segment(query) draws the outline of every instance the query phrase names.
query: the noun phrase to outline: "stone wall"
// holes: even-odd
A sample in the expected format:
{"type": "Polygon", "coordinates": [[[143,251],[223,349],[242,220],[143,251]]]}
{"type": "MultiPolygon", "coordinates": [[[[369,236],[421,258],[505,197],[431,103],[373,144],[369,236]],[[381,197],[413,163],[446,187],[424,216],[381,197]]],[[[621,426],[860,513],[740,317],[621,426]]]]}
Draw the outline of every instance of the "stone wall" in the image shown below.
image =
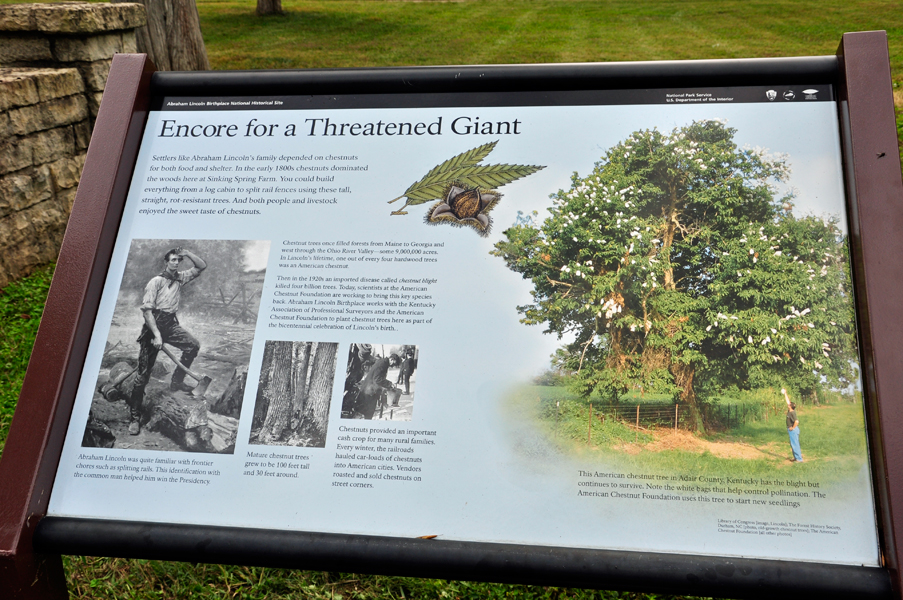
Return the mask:
{"type": "Polygon", "coordinates": [[[136,52],[135,29],[146,23],[144,8],[141,4],[95,4],[68,2],[56,4],[0,5],[0,287],[55,259],[58,253],[85,157],[91,132],[114,52],[136,52]]]}

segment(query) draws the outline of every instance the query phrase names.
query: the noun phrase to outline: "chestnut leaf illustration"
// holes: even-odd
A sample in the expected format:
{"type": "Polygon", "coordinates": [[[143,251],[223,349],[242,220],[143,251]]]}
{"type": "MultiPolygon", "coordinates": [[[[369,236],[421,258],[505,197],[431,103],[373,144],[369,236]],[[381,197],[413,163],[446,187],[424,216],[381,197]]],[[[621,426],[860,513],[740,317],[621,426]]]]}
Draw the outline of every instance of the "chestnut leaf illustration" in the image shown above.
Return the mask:
{"type": "Polygon", "coordinates": [[[488,213],[498,202],[501,196],[494,188],[500,187],[545,168],[540,166],[503,164],[491,165],[479,164],[496,147],[498,140],[471,149],[455,156],[434,167],[421,179],[407,188],[406,192],[388,203],[392,203],[406,197],[406,204],[390,214],[395,215],[407,214],[405,208],[439,200],[427,213],[426,222],[430,224],[447,223],[472,227],[482,235],[487,235],[491,224],[488,213]]]}

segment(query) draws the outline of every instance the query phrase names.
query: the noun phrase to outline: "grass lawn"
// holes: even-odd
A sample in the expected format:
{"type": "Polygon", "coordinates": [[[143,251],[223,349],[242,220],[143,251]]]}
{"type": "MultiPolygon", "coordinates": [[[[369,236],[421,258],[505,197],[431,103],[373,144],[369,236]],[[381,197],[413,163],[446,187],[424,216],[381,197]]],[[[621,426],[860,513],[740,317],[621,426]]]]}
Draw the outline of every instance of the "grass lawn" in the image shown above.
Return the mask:
{"type": "Polygon", "coordinates": [[[903,81],[903,17],[898,2],[885,0],[862,2],[801,0],[718,2],[707,0],[636,1],[552,0],[476,0],[461,2],[283,1],[287,15],[262,18],[253,15],[253,5],[246,1],[197,0],[210,60],[214,69],[304,68],[420,65],[659,60],[794,56],[834,54],[843,32],[883,29],[888,31],[893,72],[903,81]]]}
{"type": "Polygon", "coordinates": [[[43,306],[53,273],[52,265],[39,270],[29,276],[0,289],[0,368],[0,439],[0,454],[4,446],[10,422],[16,405],[43,310],[43,306]]]}
{"type": "MultiPolygon", "coordinates": [[[[255,17],[253,1],[197,0],[202,28],[213,69],[369,67],[383,66],[694,59],[821,55],[834,53],[844,31],[885,29],[889,36],[892,74],[895,88],[903,88],[903,12],[897,0],[860,1],[806,0],[719,2],[712,0],[609,0],[479,0],[456,2],[352,1],[348,0],[284,1],[285,17],[255,17]]],[[[131,560],[67,557],[71,593],[77,598],[268,598],[476,598],[558,599],[562,598],[663,599],[672,597],[569,589],[471,583],[131,560]]],[[[0,451],[4,442],[52,271],[47,268],[2,290],[0,297],[0,393],[0,451]]],[[[809,431],[852,422],[854,409],[835,408],[803,413],[806,458],[842,454],[850,449],[833,447],[830,438],[819,438],[809,431]]],[[[786,440],[769,428],[752,426],[735,430],[733,443],[786,445],[786,440]]],[[[903,89],[897,92],[897,129],[903,137],[903,89]]],[[[620,431],[626,445],[635,438],[634,432],[620,431]]],[[[805,468],[821,469],[815,460],[805,468]]],[[[705,460],[723,460],[713,455],[705,460]]]]}
{"type": "Polygon", "coordinates": [[[779,475],[784,478],[819,481],[827,485],[856,477],[867,458],[862,403],[844,401],[818,407],[808,404],[798,407],[804,463],[795,465],[789,462],[790,452],[783,410],[766,420],[760,417],[726,431],[719,432],[700,438],[681,430],[675,432],[669,427],[635,427],[632,418],[634,405],[643,401],[628,397],[622,399],[627,419],[615,420],[608,413],[603,423],[596,409],[590,433],[588,405],[561,388],[541,386],[524,386],[513,395],[511,410],[521,414],[533,410],[539,426],[545,431],[548,439],[562,450],[579,456],[581,460],[596,460],[619,469],[650,473],[689,474],[741,478],[770,479],[779,475]]]}

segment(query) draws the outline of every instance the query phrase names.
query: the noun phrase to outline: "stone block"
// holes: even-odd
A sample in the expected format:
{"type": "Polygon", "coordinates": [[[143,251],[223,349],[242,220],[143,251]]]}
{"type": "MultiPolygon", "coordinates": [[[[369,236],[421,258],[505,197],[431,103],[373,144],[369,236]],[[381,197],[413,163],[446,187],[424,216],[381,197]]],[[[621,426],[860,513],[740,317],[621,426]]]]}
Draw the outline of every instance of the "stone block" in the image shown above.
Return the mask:
{"type": "Polygon", "coordinates": [[[127,53],[138,53],[137,35],[135,30],[122,31],[122,45],[123,49],[122,52],[127,53]]]}
{"type": "Polygon", "coordinates": [[[78,70],[71,68],[56,69],[10,68],[0,69],[0,110],[35,104],[39,102],[82,93],[84,89],[84,84],[78,70]]]}
{"type": "Polygon", "coordinates": [[[55,259],[59,251],[68,218],[68,214],[64,212],[55,199],[50,199],[16,213],[28,219],[28,228],[21,231],[30,233],[30,244],[33,249],[32,256],[44,258],[45,263],[55,259]]]}
{"type": "Polygon", "coordinates": [[[30,69],[6,68],[0,68],[0,111],[5,111],[12,107],[23,106],[39,102],[39,98],[35,78],[31,75],[34,71],[30,69]]]}
{"type": "Polygon", "coordinates": [[[19,144],[17,138],[0,139],[0,174],[9,173],[23,169],[32,165],[32,152],[30,146],[19,144]]]}
{"type": "Polygon", "coordinates": [[[12,127],[11,123],[10,114],[8,111],[0,111],[0,141],[13,135],[12,132],[12,127]]]}
{"type": "Polygon", "coordinates": [[[36,268],[57,258],[65,230],[68,213],[63,210],[57,199],[51,198],[18,212],[0,218],[0,258],[3,268],[0,274],[0,285],[30,273],[36,268]]]}
{"type": "Polygon", "coordinates": [[[100,105],[102,100],[103,92],[99,91],[91,94],[87,95],[87,99],[89,111],[90,115],[92,119],[96,119],[100,105]]]}
{"type": "Polygon", "coordinates": [[[0,30],[5,31],[34,31],[37,29],[33,4],[13,4],[0,6],[0,30]]]}
{"type": "Polygon", "coordinates": [[[65,226],[65,221],[62,222],[63,214],[52,198],[24,210],[13,213],[0,219],[0,239],[7,250],[6,254],[20,255],[17,267],[21,268],[33,263],[37,257],[46,256],[45,262],[55,259],[54,245],[58,253],[61,231],[65,226]]]}
{"type": "Polygon", "coordinates": [[[28,246],[28,241],[29,224],[25,218],[18,213],[12,213],[7,216],[0,219],[0,238],[5,248],[12,248],[16,250],[16,253],[22,253],[28,246]]]}
{"type": "Polygon", "coordinates": [[[87,89],[93,91],[103,91],[109,74],[112,60],[102,60],[79,65],[79,71],[87,89]]]}
{"type": "Polygon", "coordinates": [[[129,29],[146,25],[146,8],[140,3],[62,3],[60,4],[35,4],[35,20],[38,30],[50,33],[93,33],[129,29]]]}
{"type": "Polygon", "coordinates": [[[73,125],[75,147],[75,151],[78,153],[84,152],[88,148],[91,135],[91,127],[88,121],[83,121],[73,125]]]}
{"type": "Polygon", "coordinates": [[[52,129],[36,133],[21,139],[19,143],[31,145],[32,161],[34,165],[42,165],[75,154],[75,140],[72,126],[52,129]]]}
{"type": "Polygon", "coordinates": [[[62,211],[67,215],[71,214],[71,210],[77,193],[77,187],[67,188],[69,189],[60,190],[57,194],[57,202],[62,211]]]}
{"type": "Polygon", "coordinates": [[[42,69],[36,72],[36,84],[41,102],[82,93],[85,88],[84,83],[78,70],[74,68],[67,68],[63,69],[42,69]]]}
{"type": "Polygon", "coordinates": [[[85,37],[62,37],[54,39],[53,54],[56,60],[63,62],[94,61],[98,60],[111,59],[115,53],[123,52],[122,36],[119,32],[85,37]]]}
{"type": "Polygon", "coordinates": [[[0,66],[20,64],[24,62],[47,61],[53,60],[49,38],[35,35],[28,35],[8,34],[0,32],[0,66]]]}
{"type": "Polygon", "coordinates": [[[3,253],[6,252],[5,244],[0,241],[0,289],[1,289],[16,279],[27,274],[19,275],[12,277],[10,276],[10,272],[13,267],[7,264],[8,260],[4,260],[7,255],[3,253]]]}
{"type": "Polygon", "coordinates": [[[19,211],[53,197],[53,193],[50,168],[46,165],[38,168],[27,169],[0,177],[0,217],[19,211]]]}
{"type": "Polygon", "coordinates": [[[85,120],[88,116],[87,99],[81,95],[76,95],[15,109],[8,112],[9,118],[8,130],[9,134],[22,136],[35,132],[71,124],[85,120]]]}
{"type": "Polygon", "coordinates": [[[81,154],[73,157],[60,159],[49,164],[50,171],[53,179],[53,186],[55,191],[76,187],[81,174],[85,159],[85,155],[81,154]]]}
{"type": "Polygon", "coordinates": [[[93,33],[136,28],[146,24],[146,11],[143,5],[138,3],[113,3],[63,2],[59,3],[45,3],[0,5],[0,30],[11,31],[37,31],[62,34],[93,33]]]}

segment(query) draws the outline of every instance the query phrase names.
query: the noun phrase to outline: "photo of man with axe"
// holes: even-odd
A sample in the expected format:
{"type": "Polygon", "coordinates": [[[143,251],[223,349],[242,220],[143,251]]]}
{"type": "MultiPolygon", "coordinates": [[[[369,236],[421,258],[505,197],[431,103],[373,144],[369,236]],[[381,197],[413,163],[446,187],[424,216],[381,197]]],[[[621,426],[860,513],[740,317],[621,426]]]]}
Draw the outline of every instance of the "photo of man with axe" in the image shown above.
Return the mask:
{"type": "Polygon", "coordinates": [[[140,431],[140,417],[145,388],[148,382],[159,351],[163,349],[176,363],[170,386],[172,391],[192,392],[193,388],[184,383],[184,377],[200,349],[200,342],[180,325],[177,317],[182,287],[197,278],[207,267],[206,262],[195,254],[180,247],[168,251],[163,258],[164,269],[147,283],[141,307],[144,322],[138,341],[140,345],[136,380],[128,401],[130,416],[128,431],[130,435],[138,435],[140,431]],[[182,351],[180,361],[163,344],[174,346],[182,351]],[[186,270],[179,271],[180,264],[186,258],[192,261],[193,266],[186,270]]]}
{"type": "Polygon", "coordinates": [[[114,303],[98,312],[97,323],[109,327],[99,360],[86,367],[86,373],[98,369],[82,443],[86,447],[231,454],[234,450],[260,305],[263,298],[270,244],[268,240],[137,238],[130,241],[114,303]]]}

